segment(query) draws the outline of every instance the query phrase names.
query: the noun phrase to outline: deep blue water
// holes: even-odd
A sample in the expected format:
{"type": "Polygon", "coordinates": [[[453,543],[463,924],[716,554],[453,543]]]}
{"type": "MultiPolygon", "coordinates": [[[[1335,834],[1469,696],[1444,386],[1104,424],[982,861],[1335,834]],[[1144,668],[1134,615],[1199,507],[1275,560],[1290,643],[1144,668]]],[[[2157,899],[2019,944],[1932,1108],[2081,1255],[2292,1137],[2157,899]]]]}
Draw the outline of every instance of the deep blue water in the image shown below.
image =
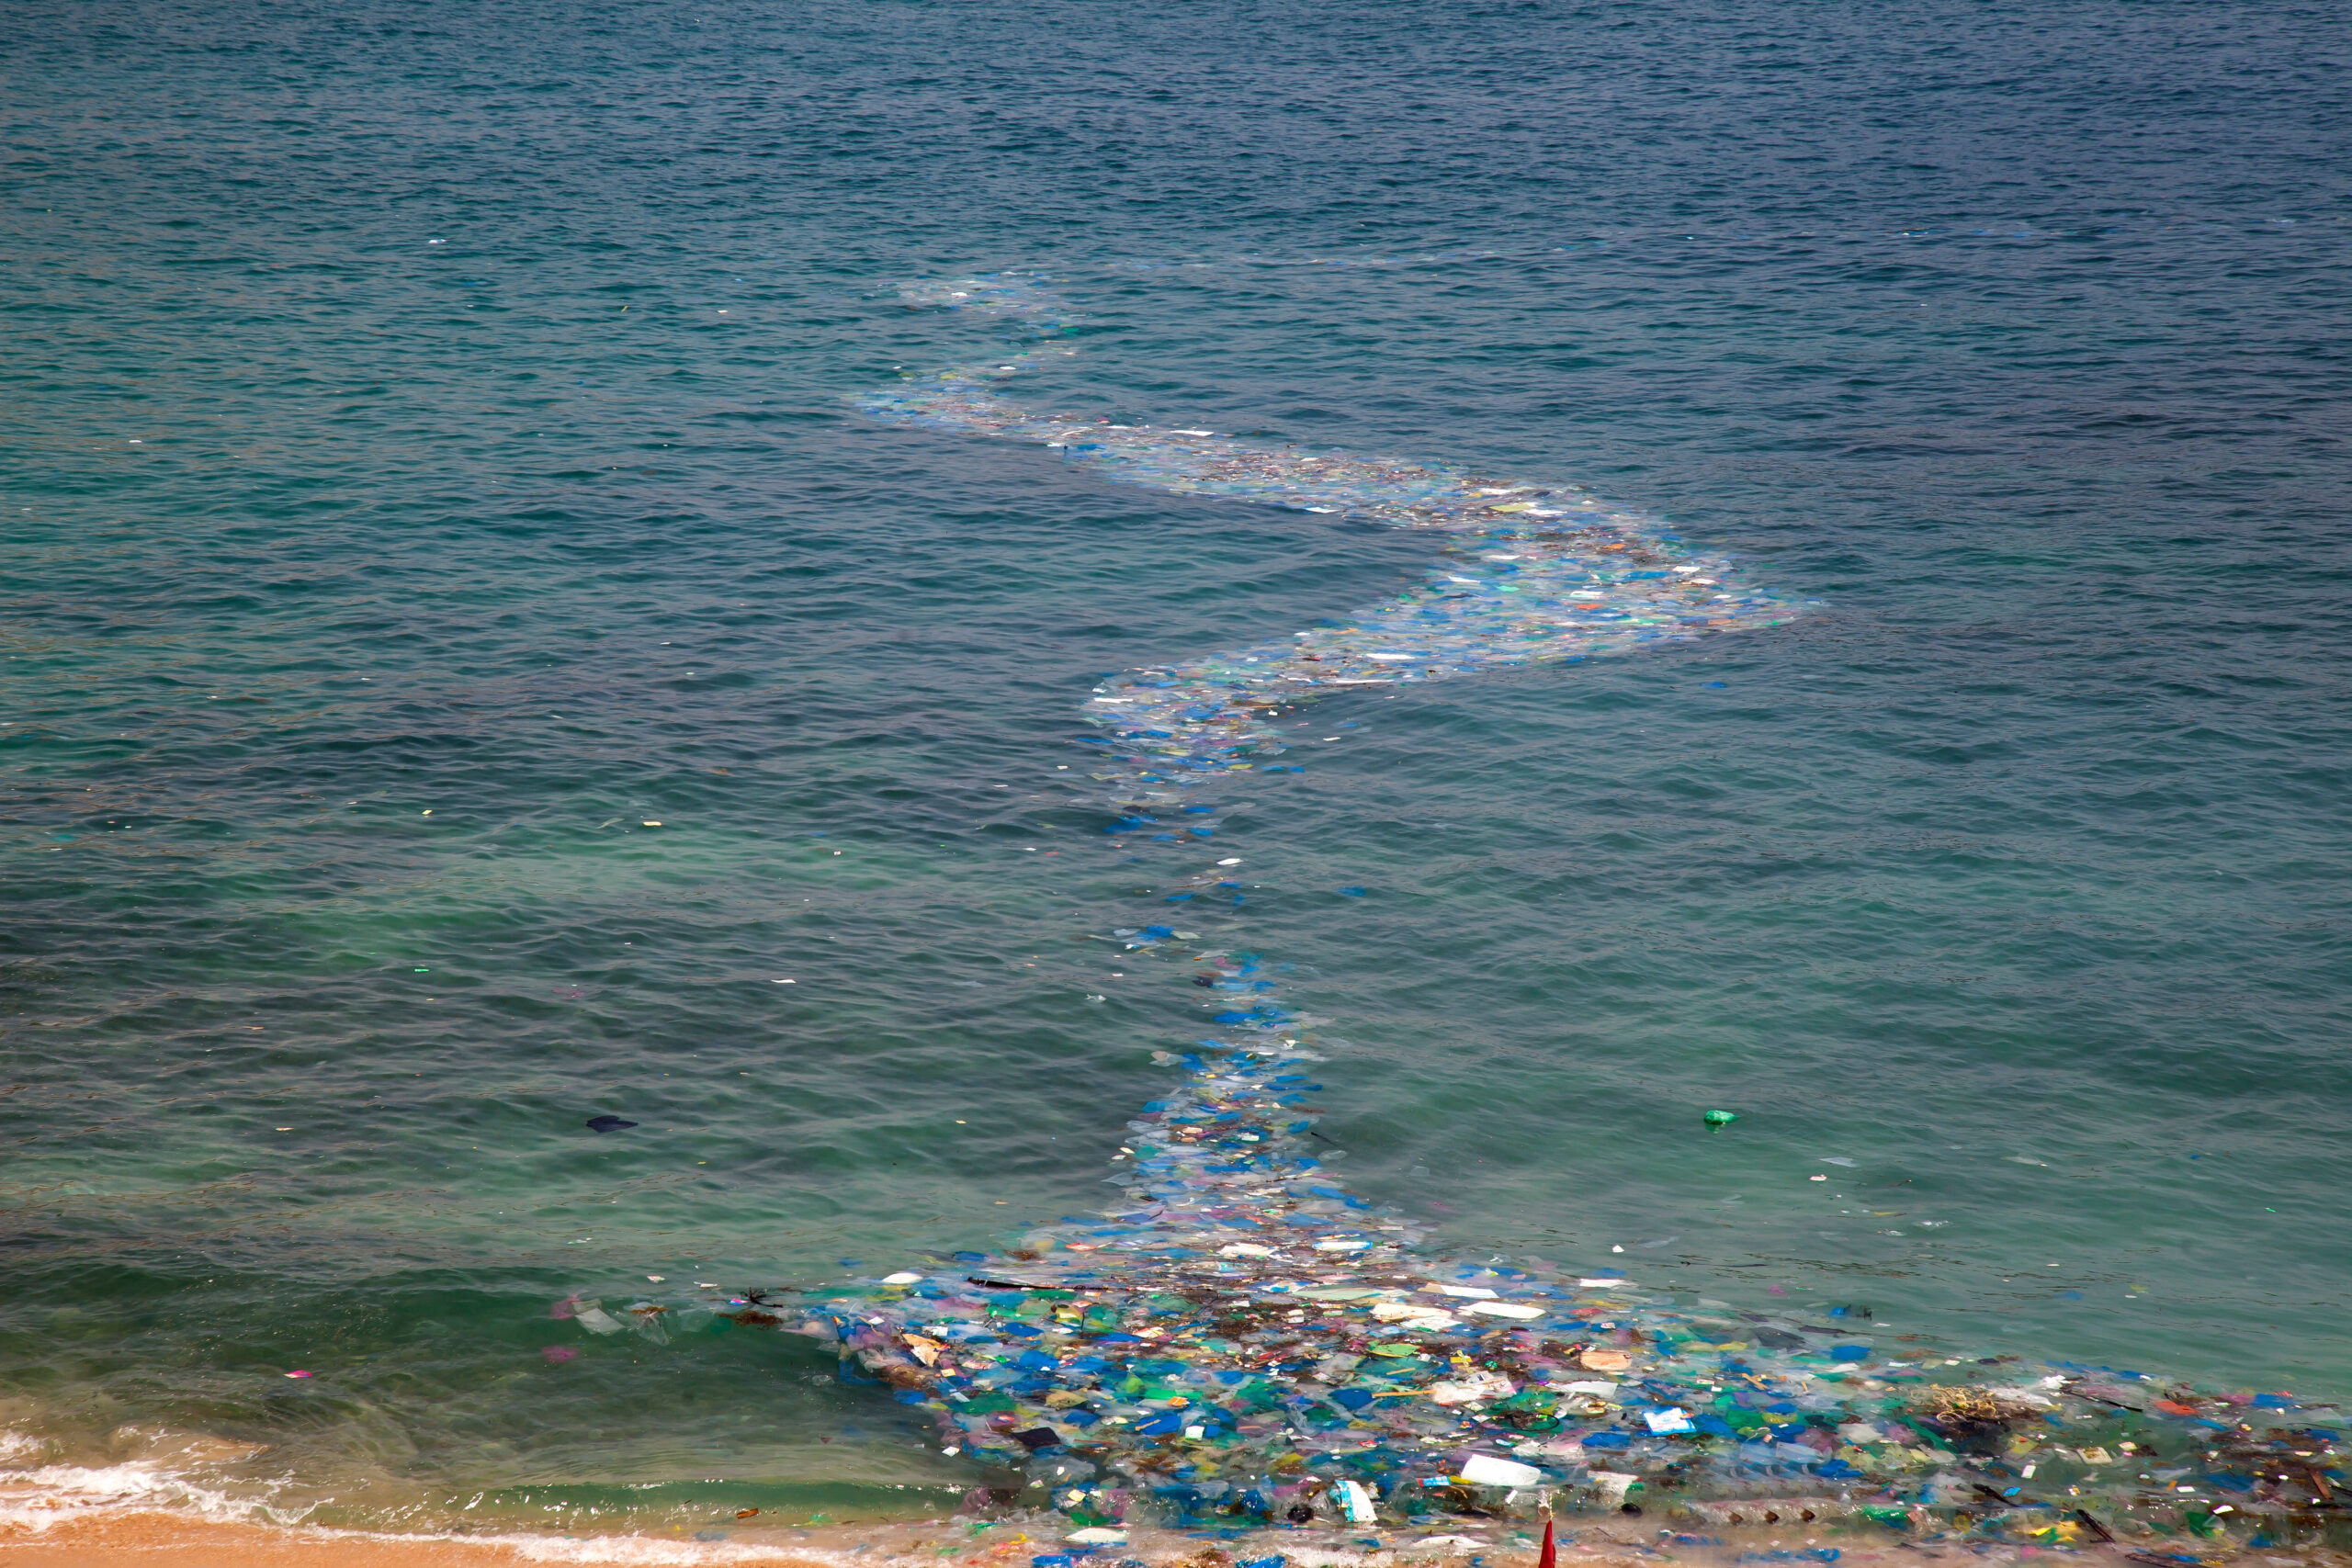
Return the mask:
{"type": "Polygon", "coordinates": [[[903,307],[906,279],[1039,270],[1089,318],[1034,394],[1072,410],[1589,485],[1818,608],[1792,626],[1317,705],[1307,769],[1235,792],[1216,841],[1248,861],[1248,903],[1200,929],[1287,965],[1285,990],[1353,1043],[1324,1073],[1351,1183],[1467,1250],[1599,1261],[1712,1300],[1854,1303],[1918,1342],[2157,1368],[2228,1385],[2352,1396],[2346,1340],[2347,694],[2346,55],[2340,6],[17,6],[3,18],[7,448],[0,474],[0,944],[9,1290],[0,1293],[0,1393],[47,1457],[96,1465],[139,1423],[275,1445],[227,1489],[334,1502],[322,1517],[422,1523],[486,1489],[666,1519],[719,1495],[870,1507],[970,1480],[821,1352],[764,1335],[578,1343],[548,1304],[667,1280],[802,1281],[1103,1202],[1103,1157],[1194,1017],[1182,980],[1089,939],[1160,910],[1179,850],[1110,847],[1071,739],[1102,674],[1289,635],[1421,574],[1431,542],[1358,522],[1114,486],[1049,451],[871,422],[853,400],[909,369],[995,353],[1000,325],[903,307]]]}

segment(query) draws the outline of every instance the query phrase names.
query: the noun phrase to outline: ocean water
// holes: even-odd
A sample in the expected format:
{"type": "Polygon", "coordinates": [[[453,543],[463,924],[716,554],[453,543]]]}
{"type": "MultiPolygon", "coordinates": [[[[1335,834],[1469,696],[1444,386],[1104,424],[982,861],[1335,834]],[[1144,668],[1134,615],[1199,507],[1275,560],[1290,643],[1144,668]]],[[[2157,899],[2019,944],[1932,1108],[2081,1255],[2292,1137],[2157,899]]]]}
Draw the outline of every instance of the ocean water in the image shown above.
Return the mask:
{"type": "Polygon", "coordinates": [[[23,6],[7,13],[0,598],[0,991],[7,1266],[0,1352],[12,1463],[59,1485],[279,1506],[326,1522],[668,1527],[741,1506],[858,1515],[946,1506],[974,1477],[825,1348],[773,1334],[584,1337],[565,1298],[820,1284],[1105,1205],[1106,1157],[1201,1021],[1186,976],[1106,938],[1158,920],[1214,847],[1245,899],[1180,907],[1204,942],[1258,953],[1347,1050],[1318,1070],[1347,1182],[1460,1255],[1550,1258],[1743,1306],[1847,1304],[1915,1345],[2172,1372],[2220,1387],[2352,1398],[2343,1314],[2352,533],[2346,533],[2346,118],[2334,8],[1563,6],[1105,9],[23,6]],[[1126,485],[1063,450],[876,419],[863,400],[912,373],[1014,351],[1018,322],[910,306],[904,291],[984,274],[1041,278],[1084,316],[1021,396],[1096,418],[1583,487],[1804,610],[1783,624],[1317,702],[1282,761],[1224,786],[1211,841],[1128,835],[1080,738],[1103,678],[1290,637],[1425,581],[1439,543],[1367,518],[1126,485]]]}

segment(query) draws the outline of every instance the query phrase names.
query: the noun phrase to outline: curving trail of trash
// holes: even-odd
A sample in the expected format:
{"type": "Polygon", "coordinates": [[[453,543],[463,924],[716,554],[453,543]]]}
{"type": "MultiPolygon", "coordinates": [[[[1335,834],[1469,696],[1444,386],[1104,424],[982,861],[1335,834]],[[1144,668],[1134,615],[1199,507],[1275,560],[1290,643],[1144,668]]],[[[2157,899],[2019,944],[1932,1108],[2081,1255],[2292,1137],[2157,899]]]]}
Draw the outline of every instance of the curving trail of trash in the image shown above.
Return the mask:
{"type": "MultiPolygon", "coordinates": [[[[1541,1510],[1638,1512],[1700,1525],[1856,1522],[1939,1537],[2122,1550],[2156,1563],[2336,1539],[2344,1475],[2333,1412],[2281,1394],[2200,1391],[2139,1372],[1938,1354],[1873,1343],[1866,1317],[1837,1308],[1776,1314],[1653,1299],[1622,1275],[1431,1257],[1412,1224],[1352,1196],[1316,1156],[1314,1072],[1334,1047],[1283,1005],[1265,961],[1157,925],[1115,933],[1133,955],[1183,967],[1221,1002],[1214,1035],[1162,1055],[1182,1078],[1127,1124],[1111,1179],[1125,1198],[1103,1213],[1027,1232],[1018,1251],[956,1253],[792,1306],[738,1294],[689,1307],[816,1335],[938,1419],[944,1451],[975,1460],[1003,1500],[1060,1510],[1073,1529],[1045,1568],[1123,1544],[1128,1522],[1227,1533],[1339,1530],[1325,1544],[1464,1549],[1541,1510]]],[[[1312,698],[1781,624],[1803,607],[1737,581],[1733,566],[1577,489],[1491,479],[1433,463],[1366,460],[1216,434],[1026,412],[1000,398],[1002,384],[1063,344],[1078,317],[1033,277],[1001,276],[908,288],[909,304],[978,311],[1016,327],[1026,342],[988,365],[928,373],[862,400],[876,417],[1047,446],[1115,480],[1441,532],[1448,553],[1425,583],[1330,626],[1219,656],[1130,672],[1098,688],[1085,706],[1122,833],[1201,844],[1215,809],[1205,787],[1245,771],[1286,769],[1275,720],[1312,698]]],[[[1184,877],[1177,902],[1240,888],[1229,856],[1184,877]]],[[[665,1306],[631,1309],[656,1336],[665,1306]]]]}
{"type": "Polygon", "coordinates": [[[1438,463],[1384,460],[1240,441],[1208,430],[1129,425],[1027,412],[996,397],[998,387],[1040,359],[1076,352],[1059,339],[1081,320],[1028,278],[988,278],[908,288],[904,301],[979,312],[1020,324],[1032,342],[986,365],[933,371],[860,400],[874,417],[1043,445],[1116,482],[1348,516],[1447,535],[1448,555],[1423,585],[1355,613],[1348,623],[1188,664],[1135,671],[1094,694],[1087,716],[1109,729],[1118,748],[1190,773],[1248,766],[1276,739],[1267,721],[1283,706],[1333,690],[1434,679],[1535,662],[1571,660],[1713,632],[1773,626],[1801,612],[1788,600],[1734,582],[1728,560],[1687,550],[1660,526],[1576,489],[1489,479],[1438,463]]]}

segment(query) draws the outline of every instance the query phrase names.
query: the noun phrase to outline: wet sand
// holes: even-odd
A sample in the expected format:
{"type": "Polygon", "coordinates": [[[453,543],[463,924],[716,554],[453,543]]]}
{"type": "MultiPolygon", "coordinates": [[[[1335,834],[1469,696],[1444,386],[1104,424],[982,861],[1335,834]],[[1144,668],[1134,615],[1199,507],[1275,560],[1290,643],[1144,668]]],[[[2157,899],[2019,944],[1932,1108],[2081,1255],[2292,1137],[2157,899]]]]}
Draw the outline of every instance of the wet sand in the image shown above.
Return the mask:
{"type": "Polygon", "coordinates": [[[556,1536],[481,1540],[382,1535],[203,1520],[159,1513],[75,1517],[40,1529],[15,1524],[0,1528],[0,1564],[6,1568],[109,1568],[130,1562],[144,1568],[520,1568],[526,1564],[572,1562],[727,1564],[731,1568],[813,1567],[832,1558],[779,1547],[772,1551],[734,1543],[707,1545],[645,1537],[593,1538],[575,1541],[556,1536]]]}
{"type": "MultiPolygon", "coordinates": [[[[68,1514],[45,1526],[23,1510],[0,1527],[0,1568],[511,1568],[547,1563],[721,1564],[744,1568],[831,1568],[954,1563],[960,1568],[1027,1568],[1032,1558],[1064,1551],[1057,1520],[909,1524],[811,1529],[729,1530],[724,1541],[674,1535],[439,1537],[361,1533],[209,1520],[164,1512],[98,1510],[68,1514]]],[[[2251,1547],[2225,1540],[2165,1543],[2154,1552],[2118,1545],[2069,1548],[1942,1538],[1923,1539],[1709,1529],[1705,1534],[1578,1518],[1563,1520],[1558,1557],[1564,1565],[1689,1563],[1853,1568],[1914,1568],[1929,1558],[1985,1565],[2072,1561],[2089,1568],[2125,1568],[2125,1564],[2313,1564],[2315,1568],[2352,1568],[2352,1555],[2322,1547],[2251,1547]]],[[[1390,1562],[1535,1568],[1535,1544],[1527,1538],[1468,1538],[1442,1546],[1400,1536],[1372,1551],[1350,1536],[1289,1536],[1277,1541],[1222,1542],[1170,1532],[1137,1530],[1129,1544],[1079,1560],[1104,1565],[1138,1561],[1154,1568],[1226,1568],[1278,1551],[1295,1568],[1390,1562]]]]}

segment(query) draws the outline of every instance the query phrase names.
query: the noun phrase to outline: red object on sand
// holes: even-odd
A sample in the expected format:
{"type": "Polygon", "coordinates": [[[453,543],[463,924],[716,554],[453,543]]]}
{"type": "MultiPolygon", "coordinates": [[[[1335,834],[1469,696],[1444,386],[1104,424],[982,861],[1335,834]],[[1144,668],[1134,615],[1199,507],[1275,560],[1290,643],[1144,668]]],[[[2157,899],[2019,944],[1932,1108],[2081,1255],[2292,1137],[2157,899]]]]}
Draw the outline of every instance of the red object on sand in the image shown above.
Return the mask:
{"type": "Polygon", "coordinates": [[[1552,1520],[1547,1517],[1544,1523],[1544,1530],[1538,1568],[1556,1568],[1556,1552],[1554,1536],[1554,1526],[1552,1520]]]}

